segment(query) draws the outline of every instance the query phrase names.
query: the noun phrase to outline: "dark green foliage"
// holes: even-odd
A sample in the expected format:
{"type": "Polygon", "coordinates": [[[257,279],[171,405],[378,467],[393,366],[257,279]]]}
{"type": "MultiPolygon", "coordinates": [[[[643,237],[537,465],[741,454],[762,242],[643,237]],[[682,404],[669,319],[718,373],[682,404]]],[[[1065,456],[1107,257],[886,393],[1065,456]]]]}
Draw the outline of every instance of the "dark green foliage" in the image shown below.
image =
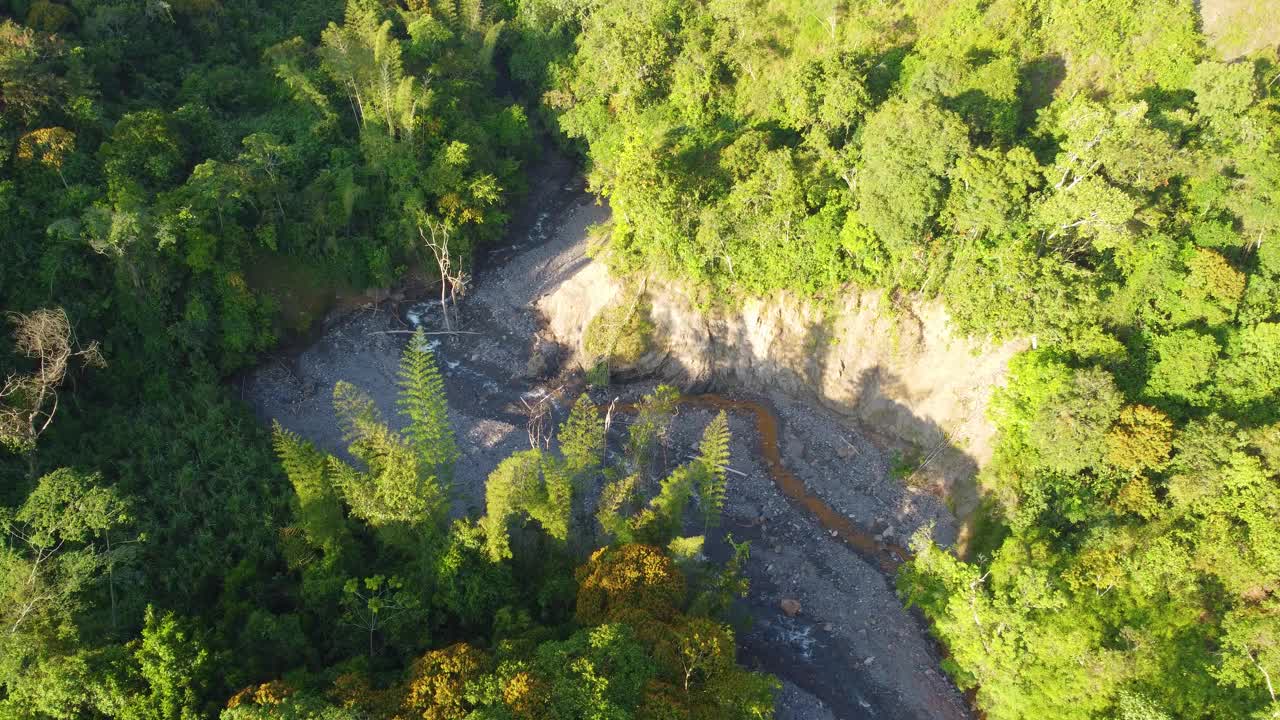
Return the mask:
{"type": "MultiPolygon", "coordinates": [[[[42,637],[0,650],[0,712],[22,717],[210,717],[237,687],[299,667],[337,661],[342,576],[382,540],[347,518],[334,474],[312,448],[283,432],[276,439],[287,473],[272,458],[271,438],[234,398],[227,381],[287,332],[306,330],[335,290],[389,285],[422,259],[412,230],[426,213],[451,223],[458,257],[502,232],[507,198],[522,186],[518,168],[531,151],[529,127],[521,108],[499,94],[492,45],[508,9],[490,9],[434,34],[420,32],[435,3],[399,8],[355,1],[350,14],[375,20],[381,57],[400,56],[397,92],[372,99],[370,119],[354,115],[343,84],[321,67],[325,26],[343,17],[343,2],[18,3],[0,25],[0,304],[14,313],[61,306],[69,320],[73,352],[99,342],[106,367],[69,363],[55,421],[26,454],[0,457],[0,514],[12,528],[43,474],[65,466],[128,506],[128,514],[60,547],[77,572],[50,558],[40,564],[69,582],[39,623],[42,637]]],[[[411,403],[448,428],[424,363],[406,361],[406,379],[424,389],[411,403]]],[[[343,482],[370,517],[400,502],[370,482],[343,482]]],[[[6,334],[0,345],[0,379],[36,368],[6,334]]],[[[425,567],[435,563],[422,538],[397,537],[397,549],[425,567]]],[[[439,436],[427,461],[443,477],[453,456],[450,437],[439,436]]],[[[400,510],[416,517],[435,514],[443,501],[424,492],[400,510]]],[[[371,431],[361,447],[378,466],[395,444],[371,431]]],[[[0,594],[19,593],[28,573],[5,573],[0,594]]]]}
{"type": "MultiPolygon", "coordinates": [[[[417,336],[401,366],[406,434],[395,434],[353,387],[336,392],[354,468],[278,428],[274,441],[230,398],[225,381],[288,333],[306,330],[335,287],[389,286],[425,260],[419,229],[444,228],[457,258],[500,236],[532,144],[528,111],[503,93],[519,90],[542,122],[585,156],[591,187],[609,198],[615,217],[601,254],[619,271],[690,279],[715,303],[780,290],[832,298],[853,284],[903,300],[940,298],[963,333],[1030,340],[992,406],[1000,437],[984,476],[983,552],[964,562],[920,539],[898,582],[951,649],[947,668],[992,718],[1264,718],[1277,712],[1280,545],[1280,87],[1274,50],[1224,63],[1211,58],[1190,0],[852,2],[570,2],[531,0],[52,2],[10,2],[0,33],[0,303],[14,313],[61,306],[79,348],[98,340],[106,367],[70,365],[61,381],[57,418],[39,433],[11,434],[0,473],[0,618],[0,716],[162,719],[302,717],[768,717],[772,683],[733,664],[733,632],[687,608],[722,611],[741,590],[741,574],[701,567],[699,538],[681,537],[692,496],[711,526],[724,500],[727,424],[716,418],[693,464],[666,457],[675,392],[663,388],[642,402],[625,442],[627,467],[608,467],[604,427],[595,406],[581,398],[551,448],[517,454],[494,472],[487,518],[446,523],[455,446],[437,367],[417,336]],[[597,519],[617,546],[589,559],[576,587],[568,571],[597,543],[575,507],[595,483],[605,488],[597,519]],[[565,626],[575,589],[607,614],[565,626]],[[487,649],[452,644],[424,655],[428,642],[468,638],[487,649]]],[[[600,357],[629,362],[645,352],[648,321],[628,305],[597,326],[600,357]]],[[[0,342],[0,379],[24,381],[40,373],[39,359],[6,335],[0,342]]],[[[6,385],[3,409],[22,408],[32,393],[6,385]]]]}

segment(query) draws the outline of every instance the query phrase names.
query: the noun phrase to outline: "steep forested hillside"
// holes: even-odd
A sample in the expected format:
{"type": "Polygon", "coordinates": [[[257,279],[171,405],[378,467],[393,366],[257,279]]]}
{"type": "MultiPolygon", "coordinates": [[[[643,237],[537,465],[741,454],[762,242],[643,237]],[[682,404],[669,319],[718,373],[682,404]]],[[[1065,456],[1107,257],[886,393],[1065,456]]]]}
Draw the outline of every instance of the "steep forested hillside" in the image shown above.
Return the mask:
{"type": "Polygon", "coordinates": [[[642,0],[638,2],[527,2],[519,18],[529,28],[511,66],[587,161],[592,184],[611,201],[615,215],[604,256],[618,271],[683,277],[724,298],[783,289],[823,296],[849,284],[884,290],[891,298],[940,297],[958,329],[980,336],[1028,338],[1033,349],[1018,358],[992,416],[1002,433],[996,458],[983,474],[991,515],[964,562],[922,539],[899,584],[906,600],[921,607],[953,654],[947,666],[991,718],[1152,718],[1275,717],[1280,676],[1280,229],[1280,71],[1274,49],[1228,64],[1212,57],[1191,0],[956,0],[951,2],[642,0]]]}
{"type": "Polygon", "coordinates": [[[415,339],[404,365],[406,434],[394,433],[352,386],[334,389],[355,465],[321,454],[300,438],[258,427],[223,382],[290,334],[305,330],[339,290],[391,286],[448,252],[464,270],[472,249],[501,236],[541,124],[579,154],[615,214],[601,255],[622,274],[658,274],[700,285],[717,301],[783,289],[829,299],[848,286],[882,290],[893,303],[938,298],[961,333],[1029,342],[993,405],[1000,446],[980,479],[990,498],[963,559],[921,537],[898,579],[904,601],[920,607],[950,651],[947,669],[991,718],[1273,718],[1280,715],[1280,64],[1274,47],[1228,62],[1213,53],[1192,0],[353,0],[4,0],[0,11],[0,357],[0,717],[239,718],[721,718],[769,716],[773,682],[735,666],[733,633],[719,617],[742,583],[735,570],[698,563],[697,540],[677,537],[689,501],[714,509],[723,484],[722,426],[713,426],[697,461],[661,469],[649,459],[672,400],[664,390],[642,407],[619,465],[604,463],[597,413],[582,403],[553,446],[508,458],[492,476],[485,517],[448,523],[452,438],[433,360],[415,339]],[[599,518],[579,518],[585,485],[607,488],[599,518]]]}

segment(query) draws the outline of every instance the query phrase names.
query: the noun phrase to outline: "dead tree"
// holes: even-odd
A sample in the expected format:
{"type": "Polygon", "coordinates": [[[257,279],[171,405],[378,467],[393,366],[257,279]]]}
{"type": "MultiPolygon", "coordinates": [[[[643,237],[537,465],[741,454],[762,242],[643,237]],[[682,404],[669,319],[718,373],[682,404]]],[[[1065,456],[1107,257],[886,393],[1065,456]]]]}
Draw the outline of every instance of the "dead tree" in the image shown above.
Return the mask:
{"type": "Polygon", "coordinates": [[[449,229],[446,223],[429,220],[425,222],[431,237],[419,226],[420,237],[435,259],[440,277],[440,305],[446,330],[453,330],[450,316],[451,306],[456,309],[457,297],[465,293],[466,275],[462,269],[454,267],[456,259],[452,254],[449,245],[449,229]]]}
{"type": "Polygon", "coordinates": [[[58,389],[65,377],[72,359],[78,359],[84,366],[101,366],[105,364],[95,341],[82,348],[77,341],[66,313],[60,308],[36,310],[28,314],[10,312],[7,317],[14,327],[13,335],[15,352],[33,360],[36,366],[28,373],[11,371],[0,386],[0,444],[25,455],[33,449],[39,436],[49,427],[58,409],[58,389]]]}

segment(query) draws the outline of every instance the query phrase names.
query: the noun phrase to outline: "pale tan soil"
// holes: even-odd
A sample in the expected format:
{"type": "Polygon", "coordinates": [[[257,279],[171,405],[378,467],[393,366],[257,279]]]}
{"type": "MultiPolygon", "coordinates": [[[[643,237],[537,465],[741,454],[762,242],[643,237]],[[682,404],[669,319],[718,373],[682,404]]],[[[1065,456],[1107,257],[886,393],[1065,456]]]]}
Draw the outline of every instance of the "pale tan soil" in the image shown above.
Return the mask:
{"type": "Polygon", "coordinates": [[[991,459],[994,429],[985,413],[993,389],[1003,384],[1008,362],[1026,343],[983,344],[956,337],[950,330],[945,309],[937,302],[910,302],[903,308],[890,312],[881,293],[851,291],[833,304],[823,305],[785,294],[708,307],[685,288],[653,279],[631,279],[624,285],[599,261],[583,265],[537,303],[554,338],[576,351],[579,363],[590,363],[583,350],[583,332],[593,316],[612,303],[631,303],[642,286],[654,327],[653,349],[622,373],[656,374],[689,389],[744,387],[760,391],[779,391],[816,402],[856,422],[905,455],[918,457],[910,483],[946,498],[960,518],[968,516],[978,505],[977,470],[991,459]]]}

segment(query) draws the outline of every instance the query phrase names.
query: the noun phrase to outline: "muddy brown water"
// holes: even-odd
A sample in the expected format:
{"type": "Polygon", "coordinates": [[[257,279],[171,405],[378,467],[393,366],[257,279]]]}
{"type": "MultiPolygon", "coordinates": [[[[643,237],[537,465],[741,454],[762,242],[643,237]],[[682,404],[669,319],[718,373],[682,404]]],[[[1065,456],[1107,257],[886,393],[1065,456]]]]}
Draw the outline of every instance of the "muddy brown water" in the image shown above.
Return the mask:
{"type": "MultiPolygon", "coordinates": [[[[859,555],[876,566],[885,574],[892,577],[900,565],[910,558],[908,550],[901,546],[880,540],[859,526],[820,497],[810,492],[805,483],[784,464],[780,443],[780,420],[769,407],[756,401],[730,398],[710,393],[680,397],[678,405],[706,410],[739,413],[750,416],[754,422],[759,449],[774,484],[788,499],[810,514],[823,529],[833,533],[859,555]]],[[[600,408],[629,414],[638,408],[634,403],[600,408]]]]}

